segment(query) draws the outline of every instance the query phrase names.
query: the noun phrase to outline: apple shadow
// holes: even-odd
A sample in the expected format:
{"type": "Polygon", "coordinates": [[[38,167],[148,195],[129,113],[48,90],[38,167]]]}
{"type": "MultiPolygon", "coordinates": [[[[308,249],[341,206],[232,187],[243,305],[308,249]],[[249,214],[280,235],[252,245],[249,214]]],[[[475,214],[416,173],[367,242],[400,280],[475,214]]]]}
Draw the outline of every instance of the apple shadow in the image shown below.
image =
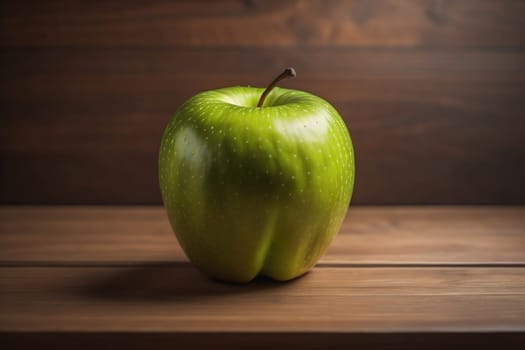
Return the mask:
{"type": "Polygon", "coordinates": [[[109,268],[86,281],[81,290],[82,294],[90,298],[118,301],[159,301],[180,300],[191,301],[192,299],[199,300],[227,295],[246,293],[257,293],[276,288],[280,288],[294,283],[294,281],[280,282],[263,277],[258,277],[249,283],[245,284],[233,284],[212,280],[188,263],[152,263],[139,266],[127,267],[109,268]]]}

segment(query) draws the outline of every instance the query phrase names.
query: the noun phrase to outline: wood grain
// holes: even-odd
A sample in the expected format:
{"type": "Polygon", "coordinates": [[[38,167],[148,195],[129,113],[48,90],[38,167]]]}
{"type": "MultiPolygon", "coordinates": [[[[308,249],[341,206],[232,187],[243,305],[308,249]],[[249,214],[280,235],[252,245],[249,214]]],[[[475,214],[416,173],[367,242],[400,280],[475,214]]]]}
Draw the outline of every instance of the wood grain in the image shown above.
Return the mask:
{"type": "Polygon", "coordinates": [[[352,133],[357,155],[357,181],[354,202],[360,204],[524,204],[525,187],[514,185],[525,177],[524,152],[522,136],[525,131],[525,120],[522,116],[525,86],[525,55],[520,52],[453,51],[327,48],[322,50],[307,48],[281,49],[224,49],[175,50],[91,49],[23,50],[5,51],[0,55],[3,87],[0,91],[0,102],[4,114],[0,130],[0,149],[2,168],[0,175],[0,199],[1,203],[66,204],[160,204],[156,170],[157,150],[164,126],[179,104],[198,91],[228,85],[245,84],[262,85],[284,65],[293,64],[300,76],[286,85],[311,91],[330,100],[342,114],[352,133]]]}
{"type": "MultiPolygon", "coordinates": [[[[525,2],[516,0],[444,1],[423,0],[199,1],[5,1],[0,5],[0,203],[41,204],[160,204],[155,161],[162,129],[179,104],[198,91],[230,85],[263,85],[284,66],[295,66],[300,76],[285,86],[311,91],[335,104],[351,130],[357,156],[357,179],[354,204],[525,204],[525,150],[523,146],[525,86],[525,2]]],[[[162,207],[70,206],[0,206],[0,343],[3,349],[146,349],[247,348],[325,349],[460,348],[525,349],[525,207],[352,207],[329,251],[309,274],[288,283],[277,283],[261,278],[242,286],[212,282],[192,267],[176,242],[162,207]]]]}
{"type": "Polygon", "coordinates": [[[142,349],[154,344],[157,349],[192,349],[213,347],[219,349],[246,348],[349,348],[391,349],[489,348],[522,349],[525,343],[525,207],[352,207],[339,235],[324,260],[305,276],[285,284],[260,278],[245,286],[213,282],[185,261],[171,233],[162,207],[0,207],[0,340],[4,348],[87,349],[92,347],[142,349]]]}
{"type": "Polygon", "coordinates": [[[164,125],[180,103],[198,91],[236,84],[264,85],[282,66],[295,65],[301,78],[286,84],[291,87],[311,91],[331,101],[346,119],[356,148],[358,170],[354,204],[525,204],[525,187],[516,185],[525,177],[525,156],[521,138],[525,131],[523,113],[525,65],[523,28],[525,7],[522,1],[441,1],[419,0],[401,2],[390,0],[358,1],[197,1],[171,2],[158,0],[146,3],[117,1],[52,1],[4,1],[0,6],[0,106],[3,116],[0,122],[0,204],[160,204],[156,170],[157,149],[164,125]]]}
{"type": "Polygon", "coordinates": [[[334,0],[324,1],[201,1],[170,2],[158,0],[145,3],[139,2],[113,1],[109,3],[105,1],[55,1],[51,2],[29,1],[3,1],[0,19],[0,41],[2,47],[194,47],[254,46],[265,47],[309,46],[313,47],[336,46],[369,47],[385,46],[396,47],[523,47],[525,40],[521,32],[524,22],[525,7],[521,1],[492,1],[488,0],[472,1],[442,1],[420,0],[402,2],[393,0],[353,1],[334,0]]]}
{"type": "MultiPolygon", "coordinates": [[[[440,266],[471,265],[525,265],[525,207],[351,207],[340,232],[318,266],[336,266],[405,265],[440,266]]],[[[54,266],[107,266],[141,265],[155,263],[165,266],[187,266],[187,260],[173,235],[163,208],[157,207],[0,207],[0,265],[5,266],[49,265],[54,266]]]]}
{"type": "Polygon", "coordinates": [[[5,332],[27,331],[32,332],[132,332],[136,331],[181,332],[339,332],[448,332],[455,331],[488,332],[504,329],[509,332],[525,332],[525,268],[432,268],[378,269],[370,268],[352,269],[330,268],[317,269],[304,277],[285,284],[261,280],[246,286],[219,284],[207,279],[194,269],[181,267],[165,268],[152,266],[139,268],[0,268],[1,294],[0,331],[5,332]]]}

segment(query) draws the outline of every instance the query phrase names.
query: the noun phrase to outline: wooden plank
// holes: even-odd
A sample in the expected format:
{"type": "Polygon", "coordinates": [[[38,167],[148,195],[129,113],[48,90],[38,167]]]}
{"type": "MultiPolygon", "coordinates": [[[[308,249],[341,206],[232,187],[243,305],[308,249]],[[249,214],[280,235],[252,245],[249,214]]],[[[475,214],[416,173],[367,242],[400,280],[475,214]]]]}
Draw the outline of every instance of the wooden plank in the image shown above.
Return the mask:
{"type": "MultiPolygon", "coordinates": [[[[410,265],[521,265],[525,264],[525,207],[351,207],[341,230],[321,262],[320,266],[401,264],[410,265]]],[[[159,207],[17,207],[0,207],[0,264],[4,266],[17,265],[139,265],[153,262],[170,266],[187,261],[173,235],[163,208],[159,207]]]]}
{"type": "Polygon", "coordinates": [[[157,151],[164,126],[179,104],[197,91],[229,85],[246,84],[265,85],[270,76],[287,64],[295,65],[300,75],[286,85],[311,91],[330,100],[342,114],[350,128],[356,148],[358,173],[354,202],[361,204],[524,204],[525,187],[515,186],[525,175],[523,138],[525,120],[522,116],[525,74],[525,55],[520,52],[451,51],[316,49],[301,49],[189,50],[62,50],[17,50],[1,53],[2,85],[0,100],[3,110],[0,132],[0,153],[2,157],[2,171],[0,175],[0,202],[5,203],[38,204],[160,204],[156,170],[157,151]]]}
{"type": "Polygon", "coordinates": [[[524,22],[525,7],[521,1],[492,1],[488,0],[440,2],[425,0],[400,2],[392,0],[360,1],[331,0],[327,1],[204,1],[170,2],[157,0],[145,3],[120,1],[92,1],[88,3],[80,1],[6,1],[2,2],[0,42],[2,47],[54,47],[58,46],[79,47],[201,47],[291,46],[418,47],[522,47],[525,42],[522,33],[524,22]]]}
{"type": "Polygon", "coordinates": [[[151,267],[128,268],[91,267],[87,268],[0,268],[0,332],[171,332],[335,332],[339,333],[416,332],[525,332],[525,268],[318,268],[308,275],[288,283],[275,283],[261,279],[249,285],[239,286],[212,282],[192,268],[180,267],[151,267]]]}
{"type": "MultiPolygon", "coordinates": [[[[299,88],[305,81],[333,81],[341,78],[355,80],[407,80],[472,81],[500,80],[523,81],[525,75],[523,63],[525,53],[520,50],[497,50],[475,49],[466,50],[370,48],[311,48],[307,47],[289,48],[222,48],[174,49],[152,48],[145,49],[111,48],[93,49],[89,48],[21,49],[1,50],[0,55],[2,63],[2,79],[12,84],[12,88],[20,88],[30,81],[40,93],[45,93],[47,87],[50,93],[59,88],[68,96],[80,92],[62,87],[63,82],[73,83],[81,78],[83,84],[72,84],[72,88],[79,89],[83,86],[87,89],[97,85],[105,93],[110,93],[118,86],[120,92],[125,92],[129,82],[158,83],[147,87],[153,88],[160,84],[170,85],[172,89],[182,88],[177,81],[193,81],[190,94],[199,92],[203,83],[208,88],[237,85],[265,86],[283,67],[290,65],[296,68],[299,77],[282,84],[299,88]],[[61,83],[46,84],[42,80],[50,76],[65,80],[61,83]],[[222,85],[213,85],[218,80],[222,81],[222,85]],[[107,87],[106,83],[121,84],[107,87]]],[[[9,89],[1,94],[14,93],[9,89]]]]}

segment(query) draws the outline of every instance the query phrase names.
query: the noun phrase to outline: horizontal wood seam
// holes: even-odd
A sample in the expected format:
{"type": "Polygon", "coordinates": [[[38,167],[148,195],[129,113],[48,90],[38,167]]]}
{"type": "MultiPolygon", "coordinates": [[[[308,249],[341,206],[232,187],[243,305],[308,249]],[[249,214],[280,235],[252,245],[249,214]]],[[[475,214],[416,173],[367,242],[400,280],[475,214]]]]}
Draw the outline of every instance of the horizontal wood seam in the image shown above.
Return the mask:
{"type": "MultiPolygon", "coordinates": [[[[180,261],[129,262],[95,261],[97,262],[83,261],[0,261],[0,268],[10,267],[15,268],[35,267],[50,268],[56,267],[59,268],[87,268],[92,267],[97,268],[101,267],[116,268],[142,267],[145,268],[188,268],[193,266],[190,262],[180,261]]],[[[500,263],[495,262],[491,263],[423,263],[360,263],[327,262],[320,262],[314,268],[440,268],[438,267],[447,268],[525,268],[525,263],[508,263],[504,262],[500,263]]]]}
{"type": "Polygon", "coordinates": [[[353,51],[357,52],[374,51],[397,52],[435,52],[439,51],[446,52],[470,52],[521,53],[525,52],[525,47],[521,46],[467,46],[463,47],[453,46],[417,46],[413,47],[407,46],[384,46],[380,45],[374,46],[339,46],[335,45],[319,46],[309,46],[299,45],[281,46],[277,45],[271,46],[222,45],[218,46],[204,46],[200,47],[192,46],[174,46],[164,45],[152,46],[130,45],[60,45],[48,46],[0,45],[0,52],[4,52],[8,49],[12,53],[28,51],[30,52],[39,51],[98,51],[102,50],[113,51],[166,51],[204,52],[239,51],[255,51],[280,50],[287,51],[291,49],[295,49],[303,51],[353,51]]]}

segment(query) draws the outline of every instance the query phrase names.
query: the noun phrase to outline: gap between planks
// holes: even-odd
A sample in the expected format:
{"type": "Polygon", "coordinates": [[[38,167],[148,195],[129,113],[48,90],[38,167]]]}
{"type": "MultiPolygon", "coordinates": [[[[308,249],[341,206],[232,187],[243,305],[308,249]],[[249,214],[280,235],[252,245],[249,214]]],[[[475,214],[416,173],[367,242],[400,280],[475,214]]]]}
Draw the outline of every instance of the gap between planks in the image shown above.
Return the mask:
{"type": "MultiPolygon", "coordinates": [[[[192,263],[188,261],[177,261],[125,262],[103,261],[70,261],[66,262],[54,261],[0,261],[0,267],[41,267],[50,268],[55,267],[59,268],[66,267],[73,267],[86,268],[93,267],[97,268],[102,267],[119,268],[119,267],[168,268],[186,268],[193,267],[192,263]]],[[[514,263],[510,262],[492,263],[481,262],[457,263],[424,263],[410,262],[404,263],[394,262],[390,263],[386,262],[355,263],[341,262],[320,262],[313,268],[434,268],[438,267],[447,268],[502,268],[525,267],[525,263],[514,263]]]]}

